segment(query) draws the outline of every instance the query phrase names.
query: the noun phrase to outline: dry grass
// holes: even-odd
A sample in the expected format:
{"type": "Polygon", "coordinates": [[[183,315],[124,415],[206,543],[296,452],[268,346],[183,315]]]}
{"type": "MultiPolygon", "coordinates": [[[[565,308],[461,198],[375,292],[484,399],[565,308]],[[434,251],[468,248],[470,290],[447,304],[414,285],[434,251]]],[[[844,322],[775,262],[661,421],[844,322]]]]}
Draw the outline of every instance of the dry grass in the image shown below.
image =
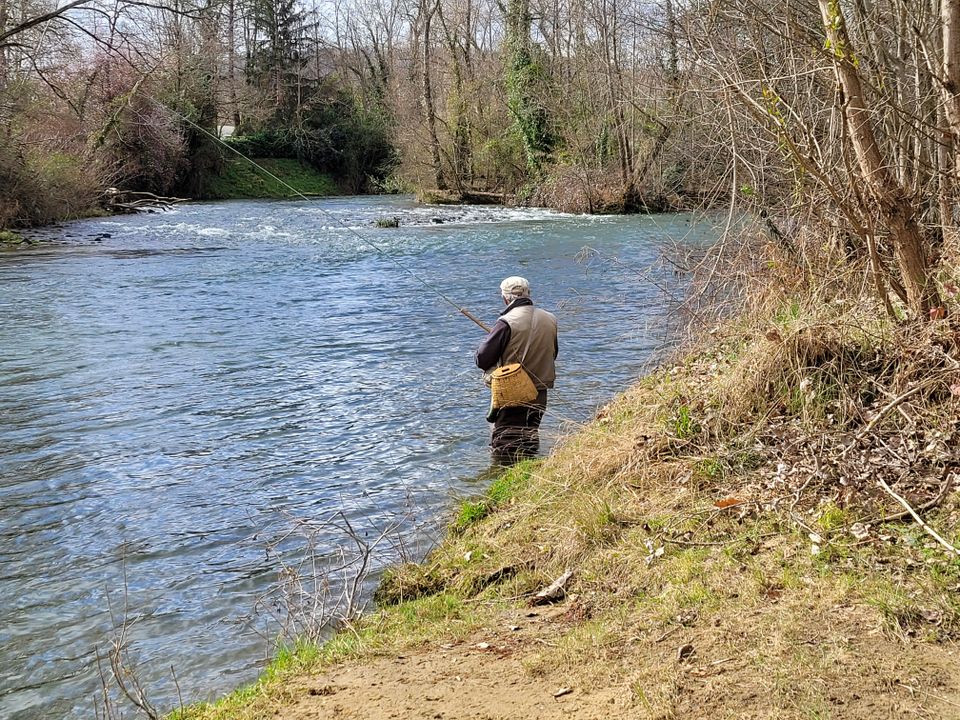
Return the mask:
{"type": "Polygon", "coordinates": [[[563,443],[518,486],[510,502],[501,502],[471,528],[450,537],[422,568],[442,590],[470,593],[475,601],[523,597],[569,568],[577,570],[569,612],[577,621],[554,646],[531,653],[524,663],[530,673],[567,675],[580,684],[627,682],[642,717],[704,716],[701,688],[692,690],[689,669],[674,657],[682,639],[693,644],[706,665],[697,665],[718,696],[712,717],[865,717],[899,707],[898,686],[940,687],[952,666],[947,657],[960,629],[960,563],[914,524],[884,520],[901,509],[876,487],[876,477],[885,477],[915,504],[938,502],[924,514],[948,539],[960,540],[960,511],[952,489],[960,418],[957,328],[944,320],[919,330],[877,320],[874,310],[832,309],[829,318],[817,317],[794,305],[760,324],[733,323],[716,332],[708,345],[648,378],[603,409],[588,427],[563,443]],[[471,582],[470,578],[490,577],[505,567],[523,569],[501,583],[471,582]],[[886,406],[906,392],[914,393],[893,410],[886,406]]]}

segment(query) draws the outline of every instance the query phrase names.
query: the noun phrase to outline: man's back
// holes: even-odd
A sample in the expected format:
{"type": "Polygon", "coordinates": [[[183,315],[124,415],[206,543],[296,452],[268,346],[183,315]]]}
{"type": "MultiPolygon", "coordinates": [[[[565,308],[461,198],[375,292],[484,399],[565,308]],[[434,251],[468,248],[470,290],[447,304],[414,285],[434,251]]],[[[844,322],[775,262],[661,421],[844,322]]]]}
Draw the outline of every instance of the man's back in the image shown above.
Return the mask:
{"type": "Polygon", "coordinates": [[[499,318],[509,325],[511,330],[510,337],[501,357],[501,364],[521,363],[539,390],[553,387],[556,375],[555,364],[557,341],[557,319],[553,314],[529,304],[513,308],[499,318]]]}

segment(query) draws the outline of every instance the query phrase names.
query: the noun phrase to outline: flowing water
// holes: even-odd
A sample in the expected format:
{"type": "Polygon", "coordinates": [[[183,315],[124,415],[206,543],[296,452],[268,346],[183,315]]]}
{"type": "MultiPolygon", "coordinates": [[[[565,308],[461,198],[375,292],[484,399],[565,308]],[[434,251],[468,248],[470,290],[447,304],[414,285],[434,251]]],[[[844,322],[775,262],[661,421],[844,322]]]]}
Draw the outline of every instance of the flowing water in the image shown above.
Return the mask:
{"type": "Polygon", "coordinates": [[[564,424],[580,422],[642,371],[656,349],[669,341],[669,302],[658,286],[674,282],[672,273],[654,267],[663,242],[704,242],[715,230],[686,216],[602,218],[497,208],[415,206],[409,198],[343,198],[308,202],[232,202],[183,206],[171,212],[84,221],[47,231],[38,245],[0,254],[0,718],[91,717],[98,683],[96,647],[105,647],[122,617],[129,620],[133,654],[156,703],[170,708],[176,701],[171,665],[186,701],[213,697],[255,677],[274,647],[277,628],[255,611],[256,600],[277,583],[277,559],[266,549],[283,539],[297,519],[317,519],[341,508],[357,527],[376,528],[401,514],[416,523],[442,520],[458,497],[482,490],[476,478],[487,466],[486,391],[471,363],[481,331],[397,266],[397,260],[491,323],[501,308],[497,283],[513,273],[530,277],[536,302],[558,314],[561,332],[558,383],[544,424],[544,450],[564,424]],[[399,217],[399,229],[375,229],[374,220],[399,217]],[[375,242],[389,257],[379,254],[344,226],[375,242]]]}

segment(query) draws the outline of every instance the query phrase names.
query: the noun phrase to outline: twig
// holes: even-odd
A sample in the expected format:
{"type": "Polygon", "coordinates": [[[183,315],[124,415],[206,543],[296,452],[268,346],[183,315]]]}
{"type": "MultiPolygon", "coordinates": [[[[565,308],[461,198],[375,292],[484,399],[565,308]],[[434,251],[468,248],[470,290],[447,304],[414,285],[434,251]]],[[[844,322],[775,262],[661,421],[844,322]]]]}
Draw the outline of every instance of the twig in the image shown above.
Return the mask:
{"type": "Polygon", "coordinates": [[[951,373],[960,371],[958,367],[944,368],[932,374],[914,387],[902,394],[896,397],[884,406],[877,414],[855,437],[853,442],[845,449],[841,455],[842,458],[868,434],[886,414],[897,407],[903,402],[927,387],[938,377],[951,373]]]}
{"type": "Polygon", "coordinates": [[[656,643],[661,642],[669,637],[680,629],[681,625],[676,625],[666,631],[653,641],[656,643]]]}
{"type": "Polygon", "coordinates": [[[898,682],[897,685],[913,693],[917,693],[928,696],[953,707],[960,707],[960,704],[959,704],[941,696],[933,693],[898,682]]]}
{"type": "Polygon", "coordinates": [[[181,690],[174,666],[171,664],[170,668],[171,672],[175,685],[177,693],[180,715],[181,718],[185,716],[183,700],[181,690]]]}
{"type": "MultiPolygon", "coordinates": [[[[947,495],[952,483],[950,476],[955,467],[949,464],[945,469],[941,479],[940,488],[937,495],[931,500],[916,508],[916,512],[923,512],[933,508],[940,504],[947,495]]],[[[902,519],[911,514],[908,509],[901,512],[881,518],[878,522],[890,522],[902,519]]]]}
{"type": "Polygon", "coordinates": [[[878,483],[884,491],[900,503],[921,527],[933,538],[945,548],[955,555],[960,556],[960,550],[947,541],[925,522],[909,504],[906,500],[894,492],[886,482],[882,478],[878,478],[878,483]]]}

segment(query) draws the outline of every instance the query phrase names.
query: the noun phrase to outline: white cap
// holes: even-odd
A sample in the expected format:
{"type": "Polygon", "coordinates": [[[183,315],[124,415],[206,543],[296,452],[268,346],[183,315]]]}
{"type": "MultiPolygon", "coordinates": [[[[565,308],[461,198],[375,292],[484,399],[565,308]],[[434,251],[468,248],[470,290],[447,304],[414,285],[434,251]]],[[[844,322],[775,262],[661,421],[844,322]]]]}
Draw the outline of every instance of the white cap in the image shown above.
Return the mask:
{"type": "Polygon", "coordinates": [[[530,296],[530,285],[527,279],[517,276],[512,276],[503,280],[500,285],[500,290],[502,295],[517,298],[530,296]]]}

